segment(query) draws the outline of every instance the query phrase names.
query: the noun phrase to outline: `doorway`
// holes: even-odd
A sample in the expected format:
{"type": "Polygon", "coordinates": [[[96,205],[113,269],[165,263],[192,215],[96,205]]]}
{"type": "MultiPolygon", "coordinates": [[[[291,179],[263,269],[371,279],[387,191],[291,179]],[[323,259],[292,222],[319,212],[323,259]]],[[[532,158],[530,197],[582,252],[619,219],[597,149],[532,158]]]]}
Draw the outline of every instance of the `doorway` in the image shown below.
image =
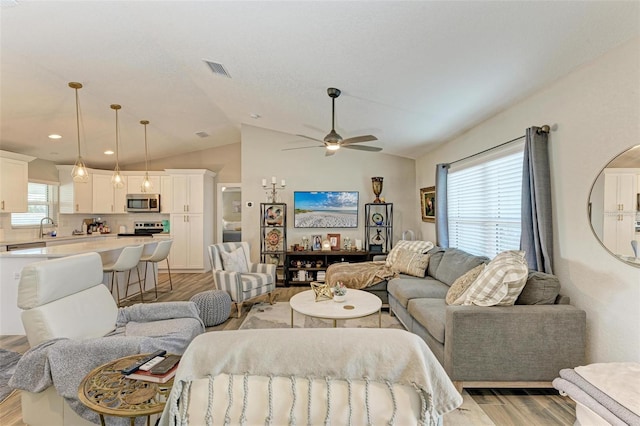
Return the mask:
{"type": "Polygon", "coordinates": [[[241,196],[242,192],[240,183],[217,183],[217,214],[218,222],[216,228],[216,243],[242,241],[241,212],[242,208],[241,201],[241,196]]]}

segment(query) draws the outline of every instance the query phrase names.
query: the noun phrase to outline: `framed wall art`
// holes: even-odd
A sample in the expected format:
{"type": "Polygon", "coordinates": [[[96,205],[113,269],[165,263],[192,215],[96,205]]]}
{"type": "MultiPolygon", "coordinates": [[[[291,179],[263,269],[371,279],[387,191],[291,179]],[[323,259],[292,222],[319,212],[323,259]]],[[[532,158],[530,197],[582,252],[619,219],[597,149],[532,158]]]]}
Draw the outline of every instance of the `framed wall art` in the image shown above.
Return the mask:
{"type": "Polygon", "coordinates": [[[422,221],[427,222],[435,222],[436,194],[436,190],[435,186],[430,186],[432,187],[421,188],[420,193],[421,209],[422,221]]]}

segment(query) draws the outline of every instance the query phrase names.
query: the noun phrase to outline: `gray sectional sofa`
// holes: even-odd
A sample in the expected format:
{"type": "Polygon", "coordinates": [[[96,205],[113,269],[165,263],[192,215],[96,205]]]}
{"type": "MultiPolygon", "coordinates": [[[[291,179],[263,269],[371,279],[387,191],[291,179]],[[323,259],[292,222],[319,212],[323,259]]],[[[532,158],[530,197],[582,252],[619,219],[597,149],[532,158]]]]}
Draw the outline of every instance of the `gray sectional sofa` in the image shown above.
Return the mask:
{"type": "Polygon", "coordinates": [[[445,305],[445,297],[450,285],[464,273],[482,263],[488,263],[489,259],[472,255],[457,249],[436,247],[430,251],[429,265],[424,278],[403,275],[367,289],[380,296],[384,291],[390,309],[408,330],[420,336],[426,342],[459,390],[465,387],[552,387],[551,382],[563,368],[571,368],[584,364],[586,329],[586,312],[569,305],[569,297],[559,295],[560,285],[556,276],[537,272],[530,272],[527,282],[515,305],[490,307],[445,305]]]}

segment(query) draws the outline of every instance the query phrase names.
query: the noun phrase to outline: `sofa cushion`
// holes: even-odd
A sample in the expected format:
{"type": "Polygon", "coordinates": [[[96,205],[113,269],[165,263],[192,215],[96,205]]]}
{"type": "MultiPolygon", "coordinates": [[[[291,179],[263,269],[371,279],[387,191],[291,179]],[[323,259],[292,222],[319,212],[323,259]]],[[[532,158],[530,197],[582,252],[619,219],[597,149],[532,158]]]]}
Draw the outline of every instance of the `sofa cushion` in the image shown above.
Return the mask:
{"type": "Polygon", "coordinates": [[[443,344],[445,339],[446,305],[444,299],[422,298],[420,299],[411,299],[407,305],[407,309],[412,318],[424,327],[434,339],[443,344]]]}
{"type": "Polygon", "coordinates": [[[558,278],[554,275],[536,271],[530,271],[524,288],[516,300],[515,304],[525,305],[546,304],[554,304],[559,293],[560,289],[560,284],[558,278]]]}
{"type": "Polygon", "coordinates": [[[433,243],[428,241],[417,241],[401,240],[394,246],[387,256],[386,261],[386,266],[391,267],[393,266],[401,250],[408,250],[415,253],[426,253],[434,247],[433,243]]]}
{"type": "Polygon", "coordinates": [[[429,264],[427,270],[427,275],[434,277],[437,269],[441,261],[445,251],[446,250],[440,247],[436,247],[426,253],[430,254],[429,264]]]}
{"type": "Polygon", "coordinates": [[[528,267],[524,258],[524,252],[512,250],[501,253],[494,258],[485,268],[476,280],[468,290],[463,305],[469,305],[474,304],[480,306],[508,306],[513,305],[521,292],[526,282],[528,274],[528,267]]]}
{"type": "Polygon", "coordinates": [[[457,279],[454,282],[449,289],[445,299],[446,304],[451,305],[461,305],[464,301],[464,294],[477,278],[484,269],[485,265],[483,263],[468,271],[457,279]]]}
{"type": "Polygon", "coordinates": [[[488,263],[489,259],[483,256],[475,256],[455,248],[448,248],[445,251],[434,275],[432,276],[450,287],[454,281],[468,271],[483,263],[488,263]]]}
{"type": "Polygon", "coordinates": [[[409,300],[416,298],[439,298],[444,299],[449,287],[431,277],[419,278],[406,275],[400,275],[400,277],[392,279],[388,282],[387,289],[388,293],[402,305],[405,309],[409,300]]]}
{"type": "Polygon", "coordinates": [[[399,249],[397,257],[391,268],[395,271],[401,273],[417,277],[424,277],[429,260],[430,255],[418,253],[405,249],[399,249]]]}

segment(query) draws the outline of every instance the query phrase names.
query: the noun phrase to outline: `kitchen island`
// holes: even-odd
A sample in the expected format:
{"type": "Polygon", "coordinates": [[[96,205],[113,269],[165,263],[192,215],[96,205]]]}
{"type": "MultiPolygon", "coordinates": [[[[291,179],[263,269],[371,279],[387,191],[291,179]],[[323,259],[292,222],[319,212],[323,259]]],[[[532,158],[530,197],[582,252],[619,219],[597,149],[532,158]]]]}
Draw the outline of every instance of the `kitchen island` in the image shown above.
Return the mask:
{"type": "MultiPolygon", "coordinates": [[[[91,252],[97,252],[101,257],[104,264],[110,263],[116,260],[123,249],[130,246],[144,245],[143,256],[152,253],[159,241],[149,237],[139,238],[110,238],[44,247],[4,252],[0,253],[0,335],[21,335],[25,334],[20,317],[22,310],[17,307],[17,294],[21,271],[28,264],[49,259],[64,257],[91,252]]],[[[146,291],[154,288],[154,274],[157,274],[157,269],[153,263],[149,268],[147,279],[143,286],[146,291]]],[[[121,273],[118,278],[120,294],[125,294],[127,273],[121,273]]],[[[109,288],[111,274],[104,274],[103,281],[109,288]]],[[[144,277],[144,264],[140,264],[139,268],[142,277],[144,277]]],[[[134,271],[132,277],[132,283],[138,278],[134,271]]]]}

